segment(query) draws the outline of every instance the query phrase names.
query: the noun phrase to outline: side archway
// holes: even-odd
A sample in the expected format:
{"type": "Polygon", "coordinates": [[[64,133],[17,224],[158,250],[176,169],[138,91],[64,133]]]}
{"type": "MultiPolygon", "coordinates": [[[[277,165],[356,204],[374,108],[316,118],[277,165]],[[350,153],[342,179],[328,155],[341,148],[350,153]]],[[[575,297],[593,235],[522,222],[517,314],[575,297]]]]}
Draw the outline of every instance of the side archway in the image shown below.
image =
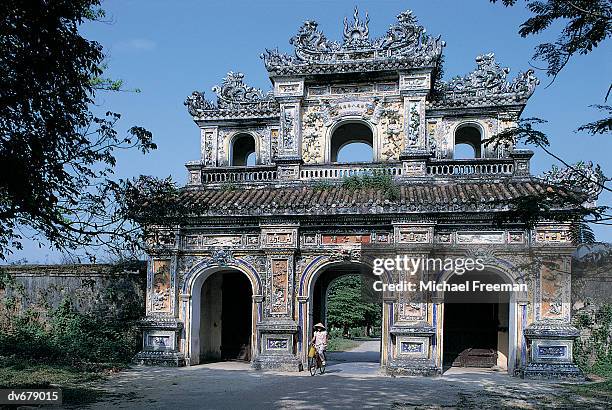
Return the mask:
{"type": "MultiPolygon", "coordinates": [[[[473,323],[478,322],[478,330],[485,329],[483,323],[486,318],[477,317],[473,315],[487,315],[489,310],[492,316],[489,321],[494,328],[490,329],[488,343],[494,342],[497,360],[495,365],[506,370],[509,374],[513,374],[515,369],[519,364],[518,359],[522,346],[522,330],[521,323],[523,322],[521,305],[527,300],[527,293],[523,291],[517,292],[510,292],[506,295],[500,296],[498,303],[492,300],[479,304],[461,302],[457,300],[448,299],[442,290],[433,295],[434,299],[441,301],[440,321],[436,331],[439,342],[437,355],[440,363],[444,365],[446,353],[453,357],[454,347],[449,345],[449,340],[455,340],[452,332],[459,332],[459,334],[472,334],[472,331],[466,328],[461,328],[462,323],[473,323]]],[[[524,278],[517,269],[513,268],[499,259],[498,261],[485,263],[485,275],[481,278],[483,282],[487,282],[487,277],[493,283],[501,283],[513,285],[517,284],[525,286],[524,278]]],[[[450,270],[439,274],[435,280],[439,283],[462,283],[461,277],[450,270]]],[[[447,367],[450,359],[446,357],[447,367]]],[[[471,348],[479,348],[477,345],[471,348]]],[[[465,274],[463,279],[467,280],[465,274]]]]}
{"type": "Polygon", "coordinates": [[[222,358],[221,352],[217,348],[209,349],[212,344],[218,345],[224,336],[229,339],[235,336],[234,328],[228,328],[227,337],[223,333],[223,324],[222,318],[223,301],[218,298],[219,292],[223,292],[223,279],[227,286],[239,287],[240,293],[242,297],[239,305],[243,307],[242,315],[246,312],[249,317],[244,324],[234,323],[229,326],[250,326],[246,356],[250,361],[256,356],[258,344],[257,330],[256,326],[261,316],[261,306],[254,301],[256,295],[261,294],[261,282],[256,272],[251,266],[244,262],[237,260],[226,264],[220,264],[210,265],[205,261],[193,267],[187,275],[183,287],[183,302],[181,314],[185,327],[184,331],[183,348],[187,365],[199,364],[206,355],[208,350],[213,351],[212,358],[222,358]],[[219,329],[215,330],[216,334],[211,336],[210,332],[215,326],[215,320],[219,329]],[[206,297],[215,298],[211,303],[206,302],[206,297]]]}

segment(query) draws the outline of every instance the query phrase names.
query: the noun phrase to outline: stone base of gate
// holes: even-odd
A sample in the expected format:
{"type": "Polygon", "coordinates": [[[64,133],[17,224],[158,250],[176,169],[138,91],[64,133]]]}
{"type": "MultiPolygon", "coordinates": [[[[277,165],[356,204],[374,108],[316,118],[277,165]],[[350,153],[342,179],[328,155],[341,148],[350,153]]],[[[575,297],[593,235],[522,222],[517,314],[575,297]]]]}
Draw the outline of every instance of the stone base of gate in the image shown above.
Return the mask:
{"type": "Polygon", "coordinates": [[[138,364],[156,366],[168,366],[175,367],[186,366],[184,355],[178,349],[179,336],[183,326],[182,322],[173,317],[163,316],[159,316],[147,316],[141,323],[141,328],[143,331],[143,350],[134,357],[133,361],[138,364]]]}
{"type": "Polygon", "coordinates": [[[393,341],[393,348],[392,357],[386,366],[386,373],[390,375],[398,376],[402,375],[407,376],[415,375],[424,376],[436,376],[441,374],[441,368],[435,365],[435,361],[431,354],[433,350],[432,345],[432,339],[435,334],[435,329],[426,322],[418,322],[409,324],[395,325],[389,330],[393,341]]]}
{"type": "Polygon", "coordinates": [[[300,370],[301,361],[295,356],[291,357],[287,356],[267,355],[261,355],[252,360],[252,367],[257,370],[270,370],[288,372],[296,372],[300,370]]]}
{"type": "Polygon", "coordinates": [[[532,379],[555,379],[584,380],[584,374],[573,362],[573,340],[579,336],[579,331],[569,324],[559,321],[548,320],[536,322],[530,325],[525,329],[524,334],[530,345],[530,352],[529,363],[519,370],[520,377],[532,379]]]}
{"type": "Polygon", "coordinates": [[[284,320],[269,320],[258,324],[257,327],[259,334],[259,345],[258,354],[252,362],[253,368],[258,370],[299,371],[301,362],[294,352],[298,330],[298,326],[294,321],[284,320]]]}
{"type": "Polygon", "coordinates": [[[528,379],[551,380],[561,380],[584,381],[585,377],[582,371],[574,364],[561,364],[539,363],[530,363],[520,370],[519,374],[523,378],[528,379]]]}
{"type": "Polygon", "coordinates": [[[441,375],[441,369],[435,365],[434,361],[430,359],[420,358],[415,358],[413,359],[392,359],[386,366],[386,374],[394,376],[424,376],[429,377],[441,375]]]}
{"type": "Polygon", "coordinates": [[[152,351],[145,351],[143,350],[136,355],[133,360],[134,363],[142,365],[153,366],[182,367],[186,365],[184,356],[178,352],[152,351]]]}

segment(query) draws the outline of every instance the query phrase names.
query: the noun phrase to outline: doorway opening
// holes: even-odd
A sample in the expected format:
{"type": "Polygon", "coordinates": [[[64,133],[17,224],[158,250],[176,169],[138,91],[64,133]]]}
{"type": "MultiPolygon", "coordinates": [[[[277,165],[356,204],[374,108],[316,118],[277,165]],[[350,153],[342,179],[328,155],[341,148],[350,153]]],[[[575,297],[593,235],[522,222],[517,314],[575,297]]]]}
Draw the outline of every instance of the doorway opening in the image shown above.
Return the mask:
{"type": "MultiPolygon", "coordinates": [[[[363,363],[361,371],[369,371],[369,366],[374,370],[378,369],[381,359],[382,303],[380,292],[373,291],[372,283],[374,279],[370,268],[360,264],[347,262],[327,268],[319,275],[314,285],[311,324],[322,323],[326,326],[328,334],[328,367],[338,365],[338,371],[344,371],[347,362],[352,363],[363,363]]],[[[312,336],[312,329],[309,329],[310,339],[312,336]]]]}
{"type": "Polygon", "coordinates": [[[205,362],[234,360],[251,361],[252,315],[252,286],[246,275],[238,271],[221,271],[212,274],[203,283],[201,292],[200,339],[200,362],[205,362]]]}
{"type": "MultiPolygon", "coordinates": [[[[508,366],[509,338],[510,297],[509,292],[490,292],[486,293],[470,292],[444,293],[443,341],[443,366],[445,370],[451,367],[494,368],[507,370],[508,366]]],[[[496,284],[506,283],[501,277],[493,273],[485,272],[478,274],[477,279],[483,283],[496,284]]],[[[466,282],[468,286],[475,279],[473,274],[468,278],[462,276],[454,275],[446,282],[452,284],[461,284],[466,282]]]]}

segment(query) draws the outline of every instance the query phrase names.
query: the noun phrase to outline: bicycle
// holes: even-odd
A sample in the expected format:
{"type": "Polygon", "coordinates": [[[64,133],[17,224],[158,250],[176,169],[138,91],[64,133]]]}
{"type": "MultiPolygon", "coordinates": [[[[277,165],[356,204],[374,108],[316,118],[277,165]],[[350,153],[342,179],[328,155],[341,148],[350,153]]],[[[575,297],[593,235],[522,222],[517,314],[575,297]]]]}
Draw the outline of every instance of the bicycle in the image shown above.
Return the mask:
{"type": "Polygon", "coordinates": [[[318,368],[320,375],[325,374],[325,364],[323,363],[323,359],[312,343],[310,346],[308,357],[308,367],[311,377],[315,375],[318,368]]]}

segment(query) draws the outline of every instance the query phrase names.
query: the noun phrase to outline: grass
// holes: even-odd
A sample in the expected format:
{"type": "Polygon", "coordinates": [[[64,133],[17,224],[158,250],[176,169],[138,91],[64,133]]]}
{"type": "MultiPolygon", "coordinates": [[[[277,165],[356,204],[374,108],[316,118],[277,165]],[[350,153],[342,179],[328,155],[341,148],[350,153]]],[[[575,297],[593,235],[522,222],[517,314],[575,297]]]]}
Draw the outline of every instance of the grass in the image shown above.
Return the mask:
{"type": "Polygon", "coordinates": [[[8,358],[0,358],[0,388],[60,388],[62,392],[64,405],[73,406],[80,406],[92,403],[114,395],[95,387],[95,384],[105,379],[108,375],[122,368],[114,364],[73,366],[56,364],[48,364],[8,358]]]}
{"type": "Polygon", "coordinates": [[[354,340],[338,337],[333,337],[328,340],[328,346],[327,350],[332,352],[337,351],[346,351],[359,346],[359,342],[354,340]]]}
{"type": "Polygon", "coordinates": [[[602,400],[609,402],[612,402],[612,379],[607,379],[607,380],[600,382],[591,383],[582,385],[575,385],[569,386],[572,391],[580,396],[594,398],[602,400]]]}

